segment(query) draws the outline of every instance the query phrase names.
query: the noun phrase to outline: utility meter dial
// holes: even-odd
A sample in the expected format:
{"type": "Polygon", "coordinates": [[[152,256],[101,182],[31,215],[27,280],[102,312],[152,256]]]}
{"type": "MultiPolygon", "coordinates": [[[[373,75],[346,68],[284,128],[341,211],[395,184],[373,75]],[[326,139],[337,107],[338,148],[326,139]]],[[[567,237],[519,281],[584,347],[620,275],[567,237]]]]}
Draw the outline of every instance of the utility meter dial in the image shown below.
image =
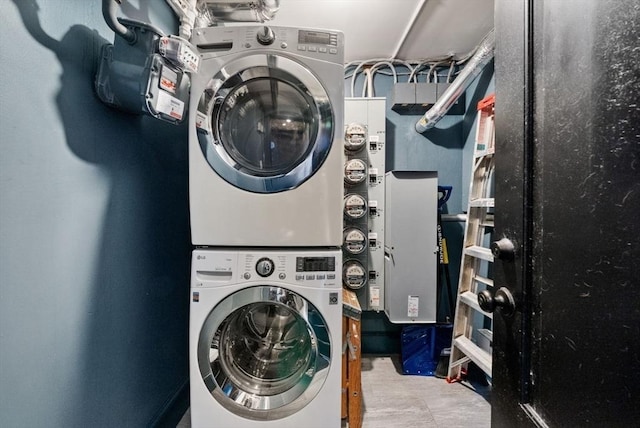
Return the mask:
{"type": "Polygon", "coordinates": [[[345,133],[345,149],[352,152],[356,152],[362,149],[365,145],[367,137],[367,130],[365,126],[361,124],[357,123],[352,123],[347,125],[345,133]]]}
{"type": "Polygon", "coordinates": [[[361,254],[365,249],[367,245],[367,237],[360,229],[352,227],[353,228],[347,228],[343,233],[343,248],[349,253],[354,255],[361,254]]]}
{"type": "Polygon", "coordinates": [[[258,260],[256,264],[256,272],[262,277],[268,277],[273,273],[275,266],[274,262],[270,259],[265,257],[258,260]]]}
{"type": "Polygon", "coordinates": [[[346,162],[344,169],[344,182],[350,185],[354,185],[362,183],[366,179],[367,171],[367,167],[364,161],[357,159],[351,159],[346,162]]]}
{"type": "Polygon", "coordinates": [[[347,260],[343,265],[343,284],[350,289],[355,290],[362,288],[366,283],[367,279],[365,269],[359,261],[355,260],[347,260]]]}
{"type": "Polygon", "coordinates": [[[344,197],[344,212],[347,217],[351,219],[357,219],[362,218],[365,214],[367,210],[367,204],[365,198],[360,195],[356,194],[349,194],[344,197]]]}

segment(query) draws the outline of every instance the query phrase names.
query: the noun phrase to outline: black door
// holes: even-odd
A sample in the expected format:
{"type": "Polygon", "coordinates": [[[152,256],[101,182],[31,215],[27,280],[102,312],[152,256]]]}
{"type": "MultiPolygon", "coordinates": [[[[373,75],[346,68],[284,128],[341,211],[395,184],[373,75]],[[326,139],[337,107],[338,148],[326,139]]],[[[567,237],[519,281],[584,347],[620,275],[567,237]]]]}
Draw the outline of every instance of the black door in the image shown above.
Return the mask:
{"type": "Polygon", "coordinates": [[[615,426],[638,426],[640,419],[640,211],[640,3],[636,0],[496,0],[496,218],[496,238],[507,238],[514,243],[515,257],[504,244],[494,273],[496,288],[505,287],[515,296],[516,313],[507,317],[499,308],[494,318],[494,342],[492,426],[550,426],[554,427],[615,426]]]}

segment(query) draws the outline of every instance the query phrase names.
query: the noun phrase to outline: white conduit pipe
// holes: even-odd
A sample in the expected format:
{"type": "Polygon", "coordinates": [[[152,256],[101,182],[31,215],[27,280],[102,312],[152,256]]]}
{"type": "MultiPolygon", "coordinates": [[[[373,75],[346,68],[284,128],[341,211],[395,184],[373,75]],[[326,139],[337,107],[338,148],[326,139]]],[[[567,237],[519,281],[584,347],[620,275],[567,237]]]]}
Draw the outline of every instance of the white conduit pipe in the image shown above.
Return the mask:
{"type": "Polygon", "coordinates": [[[405,29],[399,41],[390,58],[392,59],[397,57],[408,36],[416,22],[418,17],[422,10],[427,0],[421,0],[415,9],[410,19],[409,23],[405,29]]]}
{"type": "Polygon", "coordinates": [[[171,8],[179,19],[180,20],[179,33],[179,37],[189,41],[195,24],[196,16],[196,8],[197,0],[166,0],[167,3],[171,8]]]}
{"type": "Polygon", "coordinates": [[[431,128],[442,118],[467,88],[480,73],[485,65],[493,58],[495,45],[495,34],[493,28],[487,35],[479,46],[475,53],[461,72],[444,93],[416,124],[415,128],[418,133],[422,133],[431,128]]]}

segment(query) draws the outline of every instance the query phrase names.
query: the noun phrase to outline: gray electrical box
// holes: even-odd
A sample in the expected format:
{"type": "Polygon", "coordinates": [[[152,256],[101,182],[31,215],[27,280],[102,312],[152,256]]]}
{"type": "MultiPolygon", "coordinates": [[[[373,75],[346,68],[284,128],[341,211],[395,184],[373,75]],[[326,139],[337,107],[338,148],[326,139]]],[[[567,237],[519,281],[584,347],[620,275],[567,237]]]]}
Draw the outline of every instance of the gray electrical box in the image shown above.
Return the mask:
{"type": "Polygon", "coordinates": [[[397,83],[393,85],[391,97],[392,105],[391,109],[399,113],[412,114],[422,114],[428,110],[437,100],[437,87],[435,83],[397,83]]]}
{"type": "Polygon", "coordinates": [[[362,219],[354,221],[345,217],[345,231],[357,227],[365,235],[366,250],[359,254],[354,254],[347,250],[343,251],[343,259],[346,265],[352,260],[358,260],[363,266],[366,274],[365,285],[356,291],[362,310],[384,311],[384,251],[385,177],[385,173],[386,98],[345,98],[345,126],[347,130],[354,125],[363,127],[366,131],[364,145],[359,151],[345,150],[347,164],[345,164],[345,194],[356,194],[366,197],[368,212],[362,219]],[[364,180],[360,184],[349,182],[346,178],[347,170],[346,165],[355,160],[362,160],[365,166],[365,173],[364,180]]]}
{"type": "MultiPolygon", "coordinates": [[[[394,84],[391,94],[391,109],[401,114],[423,114],[431,108],[442,96],[446,90],[450,85],[450,83],[398,83],[394,84]]],[[[463,91],[462,93],[453,105],[448,109],[447,114],[460,115],[465,113],[465,96],[463,91]]]]}
{"type": "Polygon", "coordinates": [[[391,171],[386,174],[385,254],[385,312],[392,323],[435,323],[437,315],[437,258],[438,254],[437,237],[437,213],[438,207],[437,172],[391,171]]]}

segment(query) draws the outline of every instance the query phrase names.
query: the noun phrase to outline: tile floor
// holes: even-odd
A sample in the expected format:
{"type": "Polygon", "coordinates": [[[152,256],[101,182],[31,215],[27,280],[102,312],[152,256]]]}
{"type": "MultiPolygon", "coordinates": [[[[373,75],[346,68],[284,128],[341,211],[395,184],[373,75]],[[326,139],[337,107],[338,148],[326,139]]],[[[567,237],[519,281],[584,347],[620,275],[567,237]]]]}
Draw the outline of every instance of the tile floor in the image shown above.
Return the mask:
{"type": "MultiPolygon", "coordinates": [[[[477,428],[490,427],[490,387],[465,382],[449,384],[442,379],[425,376],[406,376],[401,374],[401,363],[398,355],[390,356],[363,356],[362,377],[363,403],[363,428],[463,428],[472,427],[477,428]]],[[[189,412],[187,412],[176,428],[190,428],[189,412]]],[[[343,427],[347,426],[343,421],[343,427]]]]}

